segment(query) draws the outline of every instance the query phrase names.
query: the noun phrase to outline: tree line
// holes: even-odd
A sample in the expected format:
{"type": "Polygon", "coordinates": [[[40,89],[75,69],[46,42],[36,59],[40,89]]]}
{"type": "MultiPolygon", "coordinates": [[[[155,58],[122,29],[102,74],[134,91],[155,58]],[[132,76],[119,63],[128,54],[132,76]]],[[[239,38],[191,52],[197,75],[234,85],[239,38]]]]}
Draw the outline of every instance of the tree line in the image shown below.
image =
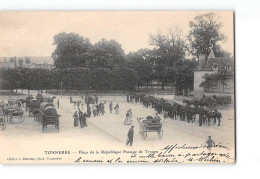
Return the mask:
{"type": "Polygon", "coordinates": [[[15,90],[19,89],[36,90],[60,89],[71,90],[101,90],[99,91],[108,90],[134,90],[138,80],[137,74],[135,70],[125,67],[116,67],[111,70],[108,68],[96,68],[92,70],[85,68],[80,67],[80,68],[49,69],[23,68],[18,68],[6,69],[2,68],[0,71],[0,86],[1,90],[15,90]]]}
{"type": "Polygon", "coordinates": [[[54,36],[54,44],[56,47],[52,55],[54,62],[55,69],[51,70],[41,69],[33,69],[21,68],[5,70],[1,70],[1,88],[8,89],[15,89],[18,87],[22,89],[45,89],[60,88],[61,81],[66,89],[93,89],[98,90],[115,89],[132,90],[140,86],[149,85],[156,80],[161,86],[163,90],[165,85],[174,85],[177,89],[177,93],[181,93],[182,90],[193,89],[194,71],[198,64],[197,60],[199,55],[206,54],[206,58],[213,47],[216,57],[228,54],[223,51],[218,43],[226,39],[224,35],[219,32],[222,25],[218,20],[216,14],[212,13],[197,16],[189,23],[190,29],[189,33],[186,37],[179,28],[172,30],[167,34],[158,33],[150,36],[150,41],[151,49],[140,49],[135,52],[125,53],[118,41],[102,39],[95,44],[91,44],[89,39],[74,33],[59,33],[54,36]]]}

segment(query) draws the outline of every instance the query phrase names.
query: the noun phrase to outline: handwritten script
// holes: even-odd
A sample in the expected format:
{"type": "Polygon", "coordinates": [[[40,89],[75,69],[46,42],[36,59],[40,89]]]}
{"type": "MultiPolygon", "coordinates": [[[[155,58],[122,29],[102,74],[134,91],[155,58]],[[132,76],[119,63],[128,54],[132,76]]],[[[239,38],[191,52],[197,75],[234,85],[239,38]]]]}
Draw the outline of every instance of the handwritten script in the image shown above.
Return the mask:
{"type": "Polygon", "coordinates": [[[92,164],[109,163],[113,164],[122,163],[128,163],[132,164],[139,163],[167,164],[168,163],[233,163],[234,159],[230,153],[231,150],[226,146],[221,144],[218,144],[213,147],[209,148],[205,145],[197,146],[192,146],[185,144],[181,145],[176,144],[172,145],[168,145],[161,149],[152,151],[153,150],[132,150],[130,148],[123,150],[92,150],[88,151],[80,150],[78,151],[79,157],[74,161],[75,163],[88,164],[86,163],[92,164]]]}

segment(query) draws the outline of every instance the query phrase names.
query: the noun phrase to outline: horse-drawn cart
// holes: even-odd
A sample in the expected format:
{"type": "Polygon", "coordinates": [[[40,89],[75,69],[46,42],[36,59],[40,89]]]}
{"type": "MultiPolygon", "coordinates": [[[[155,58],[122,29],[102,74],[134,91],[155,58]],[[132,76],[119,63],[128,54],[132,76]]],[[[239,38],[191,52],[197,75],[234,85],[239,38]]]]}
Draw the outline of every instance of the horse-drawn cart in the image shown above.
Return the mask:
{"type": "Polygon", "coordinates": [[[59,119],[60,115],[57,114],[57,111],[54,107],[50,106],[49,106],[45,108],[43,112],[41,118],[42,116],[42,131],[43,133],[45,129],[46,129],[48,125],[53,125],[58,132],[59,132],[59,119]]]}
{"type": "Polygon", "coordinates": [[[29,111],[29,117],[31,113],[35,114],[38,113],[39,107],[40,109],[40,101],[37,99],[32,99],[30,100],[29,111]]]}
{"type": "Polygon", "coordinates": [[[21,124],[25,119],[24,115],[24,111],[22,109],[15,107],[12,108],[7,108],[7,115],[10,122],[13,122],[14,120],[14,118],[18,118],[21,124]]]}
{"type": "Polygon", "coordinates": [[[150,132],[157,132],[159,139],[161,139],[163,135],[163,131],[162,122],[161,124],[160,120],[155,120],[152,116],[148,116],[146,119],[141,118],[141,117],[136,119],[138,120],[140,127],[139,125],[140,129],[139,127],[139,133],[144,137],[142,138],[146,138],[147,137],[147,133],[150,132]]]}

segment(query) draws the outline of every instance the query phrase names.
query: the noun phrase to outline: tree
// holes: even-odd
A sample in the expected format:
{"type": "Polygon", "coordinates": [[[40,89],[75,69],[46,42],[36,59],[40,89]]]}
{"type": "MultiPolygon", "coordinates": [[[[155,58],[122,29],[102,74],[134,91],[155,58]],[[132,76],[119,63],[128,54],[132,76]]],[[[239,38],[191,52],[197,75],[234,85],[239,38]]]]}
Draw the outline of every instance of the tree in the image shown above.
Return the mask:
{"type": "Polygon", "coordinates": [[[204,80],[205,81],[201,82],[200,87],[203,87],[205,91],[211,91],[209,90],[213,91],[213,89],[216,83],[216,79],[215,75],[217,74],[209,74],[207,73],[203,76],[204,80]]]}
{"type": "Polygon", "coordinates": [[[29,57],[25,57],[25,63],[27,67],[31,62],[31,59],[29,57]]]}
{"type": "Polygon", "coordinates": [[[228,80],[232,78],[232,76],[231,72],[225,70],[221,70],[216,73],[208,74],[207,73],[203,76],[204,80],[200,85],[200,87],[203,87],[205,91],[209,91],[211,88],[211,91],[213,91],[213,87],[219,84],[220,83],[223,87],[223,91],[224,93],[225,85],[227,85],[228,80]]]}
{"type": "Polygon", "coordinates": [[[118,90],[134,90],[138,82],[138,78],[137,73],[135,70],[124,67],[117,67],[112,70],[112,75],[111,81],[113,89],[118,90]]]}
{"type": "Polygon", "coordinates": [[[186,59],[184,60],[179,60],[174,63],[174,65],[173,70],[175,71],[174,78],[175,85],[177,90],[177,94],[181,94],[183,89],[184,90],[193,89],[194,81],[194,71],[197,65],[197,61],[193,60],[186,59]]]}
{"type": "Polygon", "coordinates": [[[7,90],[11,90],[13,94],[13,90],[18,89],[21,87],[21,83],[20,79],[21,75],[19,72],[21,72],[16,68],[12,69],[1,69],[1,75],[0,73],[1,77],[0,75],[1,81],[1,89],[7,90]]]}
{"type": "Polygon", "coordinates": [[[14,64],[14,68],[16,68],[17,64],[16,57],[11,57],[9,60],[10,63],[14,64]]]}
{"type": "Polygon", "coordinates": [[[136,52],[134,53],[130,53],[126,55],[126,63],[128,68],[133,69],[137,72],[138,78],[138,88],[139,90],[139,86],[145,85],[149,84],[152,80],[153,74],[152,65],[147,61],[145,61],[144,57],[138,53],[136,52]]]}
{"type": "Polygon", "coordinates": [[[100,67],[105,67],[111,69],[113,69],[113,67],[120,66],[124,66],[125,64],[125,55],[124,51],[119,43],[114,40],[110,40],[102,39],[102,40],[98,42],[95,44],[92,52],[93,56],[93,61],[90,61],[90,67],[95,67],[93,68],[100,67]]]}
{"type": "Polygon", "coordinates": [[[111,83],[111,70],[107,68],[103,68],[99,67],[91,71],[91,82],[90,82],[92,89],[99,90],[103,91],[104,90],[110,89],[112,84],[111,83]]]}
{"type": "Polygon", "coordinates": [[[225,53],[222,49],[220,45],[216,43],[223,41],[227,38],[220,32],[222,25],[215,13],[208,13],[206,14],[200,15],[195,17],[194,20],[189,22],[189,25],[191,29],[188,36],[190,47],[190,53],[198,58],[200,54],[201,55],[204,54],[208,56],[210,52],[210,48],[213,48],[213,51],[217,53],[214,54],[218,57],[221,56],[225,53]]]}
{"type": "Polygon", "coordinates": [[[87,62],[83,60],[85,59],[80,58],[81,55],[89,51],[91,51],[92,46],[90,43],[89,39],[85,39],[85,38],[74,33],[64,33],[64,32],[58,34],[54,36],[54,43],[52,44],[56,45],[56,49],[55,50],[52,54],[52,58],[54,59],[54,65],[58,68],[68,68],[82,66],[87,62]]]}
{"type": "Polygon", "coordinates": [[[173,67],[174,63],[179,60],[181,60],[185,58],[186,50],[186,46],[185,39],[182,33],[182,31],[176,28],[175,30],[170,30],[169,34],[167,35],[163,35],[159,33],[155,35],[150,35],[150,45],[154,46],[153,50],[151,51],[150,52],[149,57],[153,66],[154,73],[154,77],[157,81],[161,82],[162,88],[164,90],[164,86],[167,82],[166,72],[166,68],[171,67],[173,67]]]}
{"type": "Polygon", "coordinates": [[[227,85],[227,82],[230,78],[231,80],[231,72],[224,70],[222,71],[220,71],[219,74],[218,72],[216,77],[219,82],[223,87],[223,91],[224,93],[225,85],[227,85]]]}
{"type": "Polygon", "coordinates": [[[183,35],[181,30],[177,28],[176,27],[173,31],[171,28],[169,34],[165,35],[158,33],[155,35],[150,35],[150,45],[154,46],[154,52],[157,58],[156,62],[154,63],[161,64],[164,66],[169,66],[167,67],[173,66],[174,62],[185,58],[186,51],[186,47],[185,38],[183,35]]]}
{"type": "Polygon", "coordinates": [[[18,62],[20,69],[22,66],[24,61],[22,61],[24,60],[20,58],[19,57],[18,62]]]}

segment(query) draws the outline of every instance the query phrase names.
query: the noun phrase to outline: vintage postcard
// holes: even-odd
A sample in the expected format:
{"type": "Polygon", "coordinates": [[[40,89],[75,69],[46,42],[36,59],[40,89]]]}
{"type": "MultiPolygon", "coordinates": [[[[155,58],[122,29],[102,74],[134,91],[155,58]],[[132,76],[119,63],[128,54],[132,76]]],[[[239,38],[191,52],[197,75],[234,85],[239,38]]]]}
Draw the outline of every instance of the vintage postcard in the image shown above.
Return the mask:
{"type": "Polygon", "coordinates": [[[211,164],[236,163],[235,105],[234,15],[234,11],[88,11],[52,12],[44,11],[0,12],[0,163],[5,164],[154,164],[207,163],[211,164]]]}

